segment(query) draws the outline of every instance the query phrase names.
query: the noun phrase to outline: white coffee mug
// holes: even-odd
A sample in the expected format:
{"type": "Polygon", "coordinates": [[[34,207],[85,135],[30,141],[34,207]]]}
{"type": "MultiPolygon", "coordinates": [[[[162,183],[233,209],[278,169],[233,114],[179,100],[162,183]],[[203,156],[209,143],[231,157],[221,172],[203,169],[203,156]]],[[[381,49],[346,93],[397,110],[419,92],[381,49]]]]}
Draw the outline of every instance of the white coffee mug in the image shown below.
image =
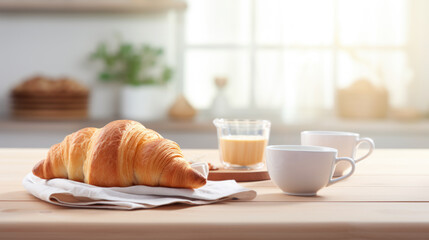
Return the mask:
{"type": "MultiPolygon", "coordinates": [[[[372,139],[368,138],[360,138],[360,135],[357,133],[348,132],[326,131],[302,131],[301,134],[301,145],[321,146],[334,148],[338,150],[338,157],[346,157],[353,158],[356,163],[366,158],[374,151],[375,145],[372,139]],[[360,144],[365,142],[369,144],[369,151],[363,156],[359,158],[356,158],[356,151],[360,144]]],[[[343,175],[344,171],[349,167],[346,163],[339,163],[336,168],[333,176],[339,176],[343,175]]]]}
{"type": "Polygon", "coordinates": [[[289,145],[274,145],[266,147],[266,156],[268,172],[274,183],[285,193],[290,195],[309,196],[315,195],[322,188],[347,178],[352,175],[355,169],[355,164],[353,159],[346,157],[337,157],[337,150],[332,148],[315,146],[289,145]],[[351,167],[350,172],[338,178],[331,178],[337,162],[348,162],[351,167]]]}

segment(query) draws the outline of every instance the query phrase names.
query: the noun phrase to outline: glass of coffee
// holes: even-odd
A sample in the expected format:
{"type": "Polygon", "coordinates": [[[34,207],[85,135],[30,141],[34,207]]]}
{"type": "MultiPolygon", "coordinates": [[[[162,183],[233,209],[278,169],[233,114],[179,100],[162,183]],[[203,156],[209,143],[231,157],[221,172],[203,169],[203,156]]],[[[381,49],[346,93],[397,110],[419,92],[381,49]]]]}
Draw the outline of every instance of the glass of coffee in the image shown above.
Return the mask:
{"type": "Polygon", "coordinates": [[[268,143],[271,123],[267,120],[228,119],[215,119],[213,122],[217,129],[218,141],[221,161],[225,168],[232,169],[258,169],[263,167],[265,163],[265,149],[268,143]]]}

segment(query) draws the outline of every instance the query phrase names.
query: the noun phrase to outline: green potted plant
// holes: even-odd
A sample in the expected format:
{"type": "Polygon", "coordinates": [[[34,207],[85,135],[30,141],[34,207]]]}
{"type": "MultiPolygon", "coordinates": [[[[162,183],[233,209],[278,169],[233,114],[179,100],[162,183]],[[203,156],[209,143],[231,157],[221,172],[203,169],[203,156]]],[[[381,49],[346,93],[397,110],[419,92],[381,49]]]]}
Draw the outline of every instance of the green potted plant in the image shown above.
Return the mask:
{"type": "Polygon", "coordinates": [[[106,43],[100,43],[90,58],[96,61],[101,61],[103,67],[99,74],[100,81],[105,82],[117,82],[122,84],[121,91],[120,111],[121,117],[130,119],[143,120],[155,120],[165,116],[170,99],[167,84],[171,80],[173,72],[171,68],[163,63],[163,53],[162,49],[153,47],[148,45],[142,45],[136,46],[129,43],[122,43],[114,50],[108,50],[106,43]]]}

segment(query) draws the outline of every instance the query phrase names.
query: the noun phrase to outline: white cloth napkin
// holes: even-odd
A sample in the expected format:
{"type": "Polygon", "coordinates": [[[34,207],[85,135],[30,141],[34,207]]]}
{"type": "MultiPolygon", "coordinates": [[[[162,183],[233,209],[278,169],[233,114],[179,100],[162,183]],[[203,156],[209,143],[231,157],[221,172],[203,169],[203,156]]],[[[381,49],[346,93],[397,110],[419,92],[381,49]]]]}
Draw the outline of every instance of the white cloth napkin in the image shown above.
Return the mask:
{"type": "MultiPolygon", "coordinates": [[[[199,205],[208,204],[220,201],[235,199],[242,200],[251,200],[255,198],[257,194],[254,190],[247,189],[237,184],[234,180],[218,181],[207,181],[206,185],[197,189],[171,188],[163,187],[152,187],[140,185],[125,187],[100,187],[87,184],[66,179],[56,179],[46,180],[29,173],[23,180],[24,187],[34,196],[44,201],[54,204],[63,206],[85,208],[95,208],[118,209],[128,210],[146,208],[152,208],[175,203],[183,203],[191,205],[199,205]]],[[[201,172],[207,177],[208,171],[206,164],[197,163],[192,165],[193,168],[201,172]]]]}

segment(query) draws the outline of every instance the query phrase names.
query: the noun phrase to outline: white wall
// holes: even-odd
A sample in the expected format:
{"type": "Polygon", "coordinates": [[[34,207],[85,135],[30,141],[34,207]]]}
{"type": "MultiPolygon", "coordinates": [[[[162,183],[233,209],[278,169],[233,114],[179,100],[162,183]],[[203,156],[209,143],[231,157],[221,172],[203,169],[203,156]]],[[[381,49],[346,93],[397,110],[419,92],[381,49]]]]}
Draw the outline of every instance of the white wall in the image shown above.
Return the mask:
{"type": "Polygon", "coordinates": [[[84,83],[89,85],[95,82],[97,74],[97,64],[89,61],[88,56],[95,49],[98,42],[106,40],[113,40],[115,33],[120,33],[123,39],[135,43],[148,43],[165,49],[169,63],[174,65],[175,55],[173,50],[175,43],[174,28],[171,17],[172,13],[142,14],[114,14],[98,13],[94,14],[76,13],[0,13],[0,116],[7,115],[9,106],[8,94],[11,88],[21,81],[30,76],[39,73],[51,76],[58,76],[67,75],[75,78],[84,83]]]}
{"type": "Polygon", "coordinates": [[[428,43],[429,35],[429,27],[425,27],[429,22],[429,16],[428,12],[429,8],[429,1],[425,0],[411,0],[410,22],[410,50],[411,64],[414,70],[414,79],[410,86],[409,97],[411,105],[422,111],[428,112],[429,108],[429,99],[428,95],[429,87],[429,69],[428,65],[429,55],[429,47],[428,43]]]}

